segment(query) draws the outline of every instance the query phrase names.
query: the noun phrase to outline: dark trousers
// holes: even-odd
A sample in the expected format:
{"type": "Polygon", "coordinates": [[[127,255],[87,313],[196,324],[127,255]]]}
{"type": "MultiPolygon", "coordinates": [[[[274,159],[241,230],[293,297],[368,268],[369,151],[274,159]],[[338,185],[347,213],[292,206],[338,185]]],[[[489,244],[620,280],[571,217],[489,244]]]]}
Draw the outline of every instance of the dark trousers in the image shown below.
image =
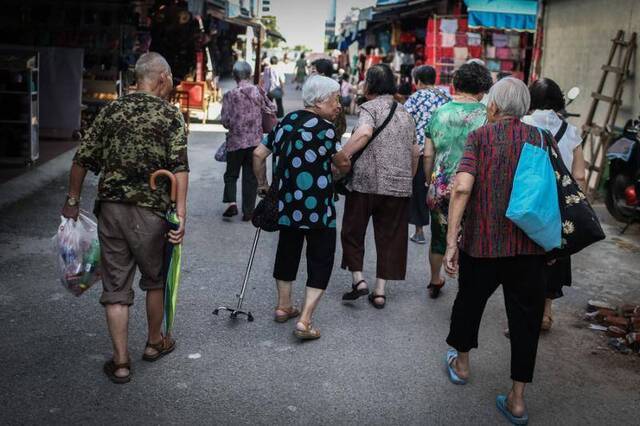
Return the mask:
{"type": "Polygon", "coordinates": [[[342,268],[352,271],[362,271],[365,251],[365,238],[369,220],[373,219],[374,234],[377,258],[377,277],[386,280],[404,280],[406,273],[409,208],[410,198],[371,194],[366,194],[353,191],[346,196],[345,207],[342,224],[341,239],[343,251],[342,268]]]}
{"type": "Polygon", "coordinates": [[[511,380],[522,382],[532,382],[539,336],[544,307],[545,293],[544,271],[545,265],[544,256],[520,256],[501,258],[475,258],[460,252],[459,267],[459,289],[452,310],[450,329],[447,343],[460,352],[466,352],[478,347],[478,333],[481,320],[487,301],[500,284],[502,285],[510,335],[511,353],[511,380]]]}
{"type": "Polygon", "coordinates": [[[428,207],[426,202],[427,198],[427,188],[425,185],[426,179],[423,164],[423,156],[420,156],[418,169],[416,174],[413,179],[413,190],[410,205],[410,214],[409,223],[413,225],[420,226],[429,225],[430,215],[428,207]]]}
{"type": "Polygon", "coordinates": [[[248,148],[227,152],[227,167],[224,176],[225,188],[224,186],[223,202],[229,203],[236,202],[237,183],[242,168],[242,212],[246,215],[251,215],[255,207],[257,192],[257,181],[253,171],[253,152],[255,147],[248,148]]]}
{"type": "Polygon", "coordinates": [[[283,281],[295,281],[301,257],[302,250],[305,239],[307,243],[306,257],[307,263],[307,287],[315,288],[323,290],[327,288],[333,269],[336,245],[336,228],[308,229],[288,228],[284,227],[280,229],[274,269],[274,278],[283,281]]]}
{"type": "Polygon", "coordinates": [[[277,110],[276,115],[277,118],[280,118],[284,117],[283,98],[282,96],[274,96],[270,93],[266,96],[268,96],[268,98],[276,103],[277,110]]]}

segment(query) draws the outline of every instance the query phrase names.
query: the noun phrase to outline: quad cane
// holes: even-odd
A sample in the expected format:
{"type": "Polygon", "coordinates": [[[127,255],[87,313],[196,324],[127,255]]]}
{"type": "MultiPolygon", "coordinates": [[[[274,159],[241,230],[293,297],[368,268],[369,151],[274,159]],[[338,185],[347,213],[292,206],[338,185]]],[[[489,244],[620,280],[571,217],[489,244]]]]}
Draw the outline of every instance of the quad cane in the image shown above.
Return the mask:
{"type": "Polygon", "coordinates": [[[230,312],[230,318],[235,319],[240,315],[245,315],[250,323],[255,319],[250,312],[241,310],[253,262],[259,240],[261,229],[257,227],[247,266],[245,273],[243,282],[240,293],[237,295],[238,299],[237,305],[235,308],[222,306],[217,308],[213,312],[214,315],[218,315],[221,310],[230,312]]]}

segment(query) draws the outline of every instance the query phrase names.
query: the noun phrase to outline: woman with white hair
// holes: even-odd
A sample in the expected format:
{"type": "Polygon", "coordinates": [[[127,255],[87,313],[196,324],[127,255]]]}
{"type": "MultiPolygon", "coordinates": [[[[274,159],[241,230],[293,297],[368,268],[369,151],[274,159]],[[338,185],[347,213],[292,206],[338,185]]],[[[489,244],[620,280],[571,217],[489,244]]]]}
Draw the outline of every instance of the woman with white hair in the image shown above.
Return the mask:
{"type": "Polygon", "coordinates": [[[242,169],[242,221],[250,221],[255,207],[257,184],[252,165],[253,151],[262,139],[262,104],[270,104],[275,113],[275,107],[257,87],[251,83],[252,69],[246,61],[237,61],[233,67],[233,74],[238,86],[224,94],[222,105],[221,118],[222,125],[230,131],[226,134],[227,166],[224,176],[224,186],[223,202],[228,204],[222,217],[228,218],[238,215],[238,210],[236,202],[237,182],[242,169]]]}
{"type": "Polygon", "coordinates": [[[300,315],[294,330],[295,337],[305,340],[320,338],[320,331],[312,325],[312,316],[329,282],[333,267],[336,242],[336,212],[333,199],[332,170],[333,156],[336,152],[337,136],[332,122],[340,111],[338,82],[326,77],[314,76],[308,79],[302,89],[304,109],[288,113],[254,152],[254,170],[258,179],[259,191],[263,193],[268,190],[265,162],[267,157],[273,153],[274,163],[274,178],[279,179],[279,238],[273,275],[277,283],[278,302],[275,312],[275,321],[283,323],[300,315]],[[292,285],[296,277],[302,250],[305,239],[307,244],[306,253],[308,275],[304,305],[301,313],[293,306],[292,285]]]}
{"type": "Polygon", "coordinates": [[[505,216],[511,194],[513,180],[522,148],[528,143],[544,147],[555,142],[535,127],[522,123],[521,118],[529,111],[530,97],[527,86],[518,79],[507,77],[496,83],[489,92],[487,114],[488,124],[471,132],[468,137],[452,190],[449,210],[445,269],[451,275],[459,274],[459,290],[453,306],[448,343],[452,348],[447,352],[446,363],[450,380],[456,384],[465,385],[469,377],[469,350],[478,347],[478,331],[486,303],[498,286],[502,284],[511,338],[511,370],[512,388],[508,395],[499,395],[496,400],[497,408],[514,424],[526,424],[528,420],[524,400],[525,384],[532,382],[545,299],[544,269],[546,252],[505,216]],[[465,219],[461,237],[460,231],[463,214],[465,219]]]}

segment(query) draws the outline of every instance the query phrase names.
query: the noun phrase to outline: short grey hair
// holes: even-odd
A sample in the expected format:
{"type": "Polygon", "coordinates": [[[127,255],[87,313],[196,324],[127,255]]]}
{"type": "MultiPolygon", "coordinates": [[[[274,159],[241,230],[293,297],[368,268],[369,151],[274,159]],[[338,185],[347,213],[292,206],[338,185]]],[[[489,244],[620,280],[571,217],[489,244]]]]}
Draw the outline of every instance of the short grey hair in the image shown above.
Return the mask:
{"type": "Polygon", "coordinates": [[[149,53],[142,54],[136,63],[135,68],[135,77],[138,82],[145,81],[152,81],[158,78],[162,72],[166,72],[171,73],[171,69],[168,63],[164,57],[158,53],[154,52],[147,52],[149,53]]]}
{"type": "Polygon", "coordinates": [[[311,107],[324,101],[336,92],[339,92],[340,86],[336,81],[331,78],[319,75],[315,75],[307,79],[302,89],[302,99],[305,107],[311,107]]]}
{"type": "Polygon", "coordinates": [[[253,70],[251,66],[248,62],[244,61],[237,61],[234,65],[232,71],[233,77],[238,81],[250,79],[253,70]]]}
{"type": "Polygon", "coordinates": [[[491,88],[487,96],[487,105],[495,104],[500,114],[514,116],[521,119],[529,110],[530,106],[530,94],[528,88],[522,80],[512,77],[506,77],[495,83],[491,88]]]}

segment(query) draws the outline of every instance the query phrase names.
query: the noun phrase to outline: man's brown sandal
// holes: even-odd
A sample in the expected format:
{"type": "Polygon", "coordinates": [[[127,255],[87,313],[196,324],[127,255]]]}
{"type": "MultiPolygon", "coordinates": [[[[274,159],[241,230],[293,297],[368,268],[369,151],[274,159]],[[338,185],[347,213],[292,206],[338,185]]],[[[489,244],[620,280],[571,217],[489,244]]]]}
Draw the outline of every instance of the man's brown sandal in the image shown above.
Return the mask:
{"type": "Polygon", "coordinates": [[[317,339],[321,337],[320,331],[312,326],[311,324],[303,321],[299,321],[294,331],[294,335],[298,338],[302,340],[313,340],[317,339]],[[303,330],[298,329],[298,324],[301,324],[306,328],[303,330]]]}
{"type": "Polygon", "coordinates": [[[146,354],[148,353],[143,353],[142,359],[149,362],[153,362],[170,353],[175,349],[176,345],[176,340],[169,337],[164,336],[160,342],[153,344],[149,342],[146,343],[145,351],[148,348],[155,349],[156,353],[152,355],[146,354]]]}
{"type": "Polygon", "coordinates": [[[299,316],[300,312],[297,308],[293,307],[285,308],[277,307],[275,310],[274,320],[279,323],[283,323],[288,321],[288,320],[299,316]],[[278,311],[285,312],[285,314],[278,314],[278,311]]]}
{"type": "Polygon", "coordinates": [[[132,374],[130,361],[123,363],[118,364],[112,359],[104,363],[103,370],[104,372],[111,382],[118,384],[124,384],[130,382],[132,374]],[[130,372],[125,376],[118,376],[115,374],[118,369],[126,369],[130,372]]]}

